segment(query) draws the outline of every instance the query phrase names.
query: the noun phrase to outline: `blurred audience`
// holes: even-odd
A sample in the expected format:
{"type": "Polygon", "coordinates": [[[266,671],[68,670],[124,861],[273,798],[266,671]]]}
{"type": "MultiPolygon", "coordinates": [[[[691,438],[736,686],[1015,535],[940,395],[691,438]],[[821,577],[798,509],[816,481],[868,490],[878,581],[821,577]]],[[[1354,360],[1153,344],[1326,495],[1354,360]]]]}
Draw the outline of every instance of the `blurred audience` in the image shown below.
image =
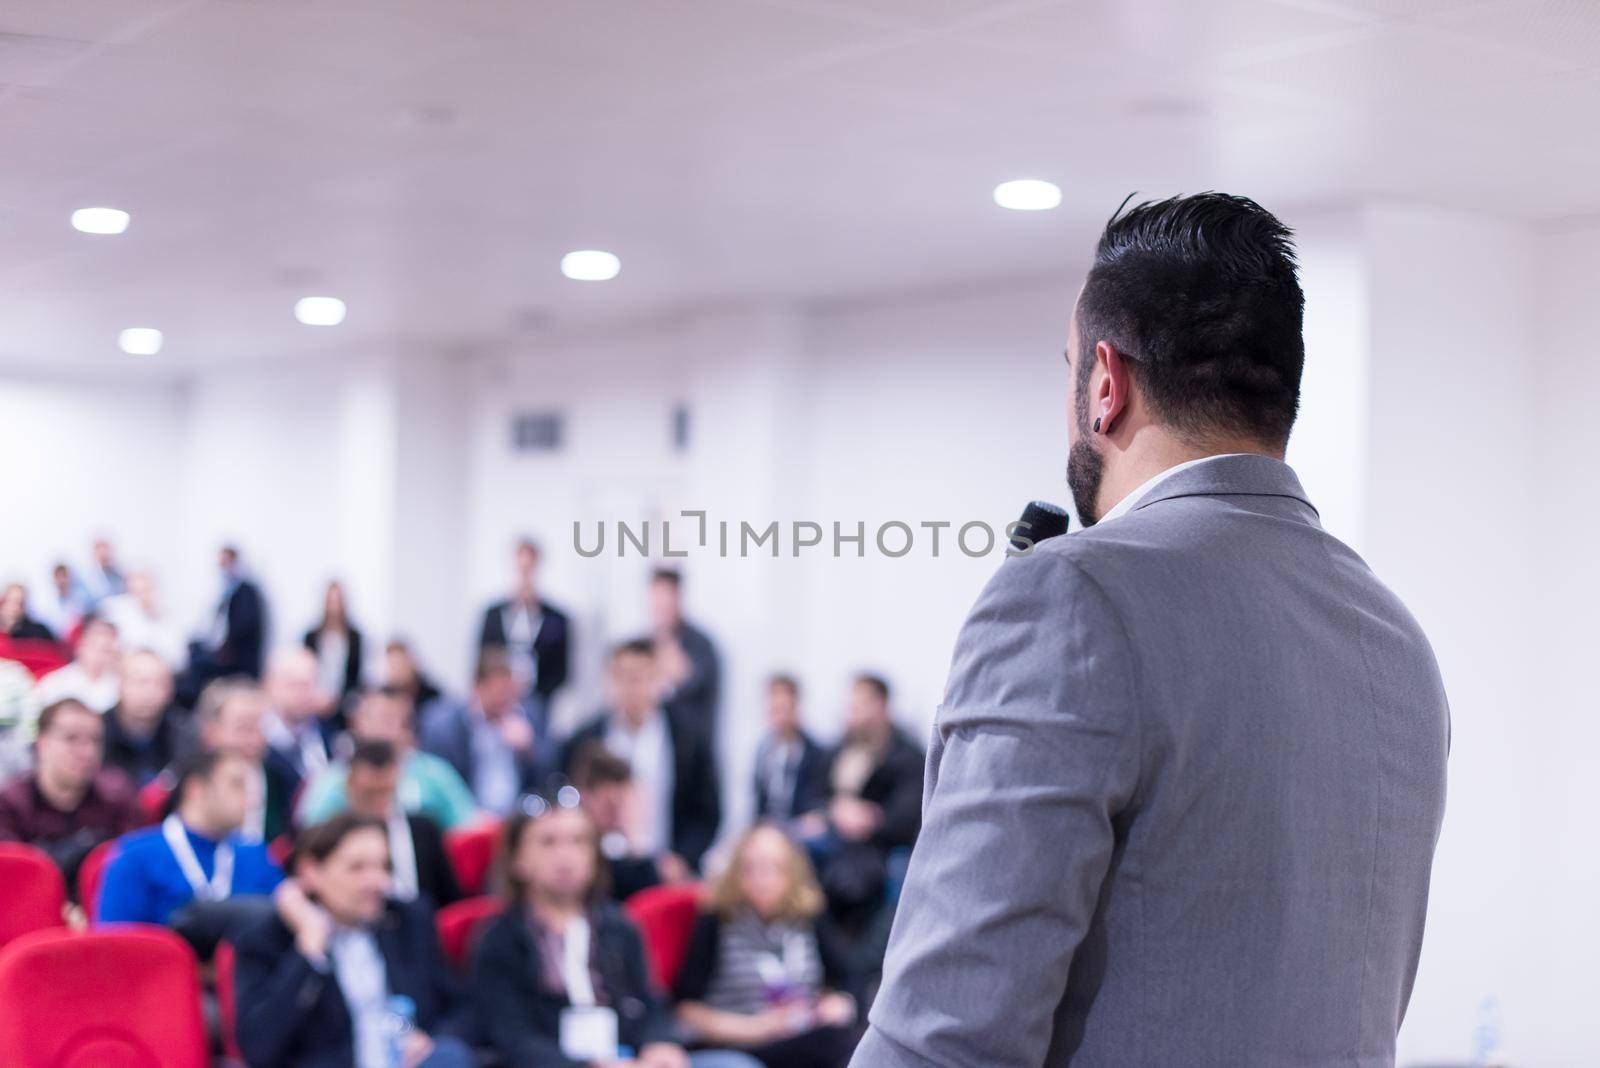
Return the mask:
{"type": "Polygon", "coordinates": [[[44,676],[38,683],[37,702],[41,707],[65,698],[73,698],[100,713],[108,712],[116,703],[119,695],[119,649],[118,634],[114,625],[104,618],[91,614],[83,619],[71,662],[44,676]]]}
{"type": "Polygon", "coordinates": [[[891,853],[912,847],[920,829],[924,760],[924,752],[894,724],[890,712],[888,683],[878,675],[862,674],[851,683],[844,740],[830,753],[823,772],[826,807],[802,817],[798,830],[808,838],[834,916],[853,932],[861,930],[883,907],[891,853]]]}
{"type": "Polygon", "coordinates": [[[596,742],[628,762],[646,814],[633,842],[640,856],[657,856],[671,850],[695,870],[717,836],[721,818],[720,786],[708,738],[665,712],[661,703],[662,685],[654,644],[640,638],[618,646],[611,655],[607,678],[611,707],[574,732],[563,753],[562,768],[569,777],[583,748],[596,742]]]}
{"type": "Polygon", "coordinates": [[[52,630],[58,640],[65,642],[71,640],[80,622],[92,609],[93,601],[87,589],[64,561],[53,566],[51,586],[35,609],[38,618],[52,630]]]}
{"type": "Polygon", "coordinates": [[[265,760],[289,787],[291,795],[299,789],[303,781],[322,772],[330,763],[329,739],[330,727],[320,715],[330,710],[324,695],[319,689],[318,662],[311,650],[299,646],[280,649],[269,658],[263,681],[266,711],[261,725],[269,748],[265,760]]]}
{"type": "Polygon", "coordinates": [[[62,871],[69,888],[75,888],[76,872],[86,854],[101,842],[118,836],[140,824],[140,814],[130,781],[119,771],[102,767],[104,725],[101,715],[74,698],[66,698],[44,707],[38,719],[34,770],[16,777],[0,791],[0,840],[26,843],[45,851],[62,871]]]}
{"type": "Polygon", "coordinates": [[[599,883],[601,872],[597,830],[586,812],[534,796],[506,822],[501,859],[508,889],[507,909],[479,939],[472,966],[472,988],[494,1050],[509,1068],[587,1068],[635,1063],[640,1068],[741,1068],[756,1064],[743,1055],[721,1051],[687,1054],[679,1043],[668,1008],[652,987],[639,934],[615,906],[607,903],[599,883]]]}
{"type": "MultiPolygon", "coordinates": [[[[446,831],[476,820],[478,809],[469,788],[449,763],[430,753],[416,749],[412,722],[414,711],[409,696],[399,691],[386,689],[363,694],[352,712],[350,734],[356,743],[365,740],[387,741],[394,747],[400,767],[398,796],[403,811],[426,815],[446,831]]],[[[298,822],[304,827],[321,821],[347,808],[347,779],[350,766],[347,761],[329,767],[308,784],[299,803],[298,822]]]]}
{"type": "Polygon", "coordinates": [[[124,655],[121,662],[119,700],[105,718],[105,761],[108,766],[119,769],[140,788],[154,779],[176,759],[188,713],[175,704],[172,671],[162,657],[151,651],[140,649],[124,655]]]}
{"type": "Polygon", "coordinates": [[[246,676],[214,681],[202,693],[196,709],[196,726],[201,749],[227,752],[243,758],[252,769],[247,778],[247,807],[240,829],[241,837],[250,842],[271,841],[286,829],[298,782],[281,763],[267,759],[270,752],[263,729],[267,703],[258,685],[246,676]]]}
{"type": "Polygon", "coordinates": [[[236,944],[237,1042],[252,1068],[469,1068],[476,1063],[469,1044],[472,1014],[439,948],[431,911],[424,905],[390,898],[389,849],[382,822],[347,812],[305,831],[296,850],[294,874],[275,891],[275,912],[241,933],[236,944]]]}
{"type": "Polygon", "coordinates": [[[10,583],[0,594],[0,635],[21,640],[56,641],[56,635],[45,624],[29,615],[26,587],[20,583],[10,583]]]}
{"type": "Polygon", "coordinates": [[[173,670],[181,670],[185,665],[187,656],[186,645],[180,630],[164,617],[154,578],[148,571],[134,570],[127,575],[126,589],[102,602],[97,611],[111,621],[117,628],[123,649],[151,651],[162,657],[173,670]]]}
{"type": "Polygon", "coordinates": [[[304,644],[316,657],[316,676],[320,690],[332,705],[327,711],[336,711],[344,699],[357,693],[363,684],[363,634],[350,620],[343,586],[337,580],[328,584],[324,598],[323,615],[318,624],[304,635],[304,644]]]}
{"type": "Polygon", "coordinates": [[[548,730],[548,717],[541,702],[531,708],[520,700],[521,691],[507,650],[489,645],[479,651],[471,696],[463,703],[441,698],[422,711],[418,740],[423,749],[447,761],[470,787],[479,808],[498,817],[509,813],[520,795],[538,790],[557,765],[548,730]]]}
{"type": "Polygon", "coordinates": [[[650,854],[636,846],[649,817],[642,799],[634,785],[630,764],[607,749],[600,741],[589,743],[574,757],[570,783],[579,791],[580,803],[596,824],[600,840],[608,890],[619,902],[650,886],[687,882],[694,876],[684,859],[671,851],[650,854]]]}
{"type": "Polygon", "coordinates": [[[114,550],[109,540],[102,537],[93,542],[90,564],[84,569],[82,580],[93,607],[97,607],[106,599],[125,592],[126,586],[122,573],[115,560],[114,550]]]}
{"type": "Polygon", "coordinates": [[[720,661],[715,645],[705,633],[686,621],[682,612],[682,579],[677,571],[659,569],[652,574],[648,591],[648,603],[651,631],[648,640],[653,644],[664,688],[663,703],[671,716],[704,738],[712,738],[715,729],[720,687],[720,661]]]}
{"type": "Polygon", "coordinates": [[[755,766],[755,820],[787,821],[821,808],[826,792],[823,771],[826,753],[802,728],[799,709],[800,686],[792,675],[779,674],[771,677],[767,685],[767,731],[757,746],[755,766]]]}
{"type": "Polygon", "coordinates": [[[406,813],[399,804],[400,763],[393,744],[387,741],[366,739],[357,742],[349,759],[345,790],[348,812],[379,822],[385,827],[391,863],[391,895],[405,902],[421,896],[437,907],[451,904],[463,896],[444,844],[442,831],[432,819],[419,813],[406,813]]]}
{"type": "Polygon", "coordinates": [[[390,641],[386,646],[383,671],[382,688],[403,693],[407,696],[413,709],[420,715],[434,702],[440,699],[442,692],[423,671],[408,643],[399,639],[390,641]]]}
{"type": "Polygon", "coordinates": [[[191,684],[196,691],[214,679],[237,675],[260,678],[266,622],[266,606],[259,588],[246,577],[237,548],[225,545],[219,552],[221,592],[204,635],[190,646],[191,684]]]}
{"type": "Polygon", "coordinates": [[[105,873],[97,923],[133,922],[172,925],[175,913],[196,903],[213,904],[244,896],[270,894],[282,877],[262,843],[247,841],[238,833],[246,818],[253,767],[247,759],[224,749],[197,753],[178,773],[169,813],[160,825],[123,836],[105,873]]]}
{"type": "Polygon", "coordinates": [[[540,706],[540,715],[547,715],[549,702],[568,678],[570,623],[564,612],[540,598],[536,583],[540,554],[538,544],[524,538],[516,546],[514,556],[514,585],[510,598],[491,605],[484,613],[479,636],[479,648],[500,647],[506,649],[523,700],[540,706]]]}
{"type": "Polygon", "coordinates": [[[823,917],[826,903],[804,852],[774,825],[759,825],[741,837],[697,924],[675,986],[678,1020],[701,1042],[747,1050],[767,1068],[844,1068],[856,1043],[857,1011],[853,996],[839,991],[849,986],[846,958],[823,917]]]}

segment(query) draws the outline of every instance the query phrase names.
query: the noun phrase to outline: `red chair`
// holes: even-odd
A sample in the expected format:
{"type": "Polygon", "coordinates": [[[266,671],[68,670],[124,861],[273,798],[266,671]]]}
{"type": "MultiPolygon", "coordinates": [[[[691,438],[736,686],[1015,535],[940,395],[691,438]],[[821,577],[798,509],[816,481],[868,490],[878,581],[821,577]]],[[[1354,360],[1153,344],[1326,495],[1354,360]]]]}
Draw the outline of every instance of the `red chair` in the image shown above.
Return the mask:
{"type": "Polygon", "coordinates": [[[18,639],[5,635],[0,635],[0,660],[11,660],[22,664],[35,678],[39,679],[70,662],[70,658],[66,647],[57,642],[38,639],[18,639]]]}
{"type": "Polygon", "coordinates": [[[703,888],[698,884],[655,887],[639,891],[624,901],[624,910],[639,929],[644,942],[653,980],[661,991],[671,991],[684,962],[703,896],[703,888]]]}
{"type": "Polygon", "coordinates": [[[228,1058],[243,1063],[244,1057],[237,1044],[237,999],[235,983],[236,954],[230,942],[224,940],[218,943],[213,958],[215,989],[217,995],[219,1020],[224,1051],[228,1058]]]}
{"type": "Polygon", "coordinates": [[[115,855],[116,840],[112,839],[101,843],[92,849],[82,861],[77,874],[78,899],[89,923],[93,924],[97,918],[100,891],[103,884],[105,873],[115,855]]]}
{"type": "Polygon", "coordinates": [[[169,775],[164,772],[141,788],[137,795],[137,801],[146,824],[151,825],[158,823],[164,818],[164,810],[169,799],[172,787],[169,775]]]}
{"type": "Polygon", "coordinates": [[[179,936],[160,928],[130,925],[110,931],[82,934],[65,931],[43,931],[24,936],[0,951],[0,1065],[45,1068],[207,1068],[208,1053],[200,1005],[197,962],[192,951],[179,936]]]}
{"type": "Polygon", "coordinates": [[[0,843],[0,887],[4,887],[4,907],[0,909],[0,947],[30,932],[64,926],[65,885],[62,875],[48,855],[30,846],[13,843],[0,843]]]}
{"type": "Polygon", "coordinates": [[[487,822],[446,832],[444,841],[447,854],[463,894],[478,895],[485,892],[488,873],[493,862],[502,826],[497,822],[487,822]]]}
{"type": "Polygon", "coordinates": [[[471,949],[477,936],[485,925],[504,911],[505,903],[501,898],[493,896],[481,896],[458,901],[439,910],[435,917],[438,936],[445,957],[457,972],[465,972],[471,949]]]}

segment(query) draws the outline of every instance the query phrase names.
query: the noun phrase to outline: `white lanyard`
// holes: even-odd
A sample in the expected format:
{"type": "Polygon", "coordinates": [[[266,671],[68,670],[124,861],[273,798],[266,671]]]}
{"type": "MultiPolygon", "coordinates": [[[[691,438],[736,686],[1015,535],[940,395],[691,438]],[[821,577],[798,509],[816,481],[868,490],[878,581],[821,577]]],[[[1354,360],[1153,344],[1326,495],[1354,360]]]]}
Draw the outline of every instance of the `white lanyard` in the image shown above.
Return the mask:
{"type": "Polygon", "coordinates": [[[564,947],[562,968],[563,978],[570,1003],[576,1007],[594,1006],[596,1000],[589,964],[591,933],[590,926],[585,918],[580,917],[569,923],[564,935],[564,947]]]}
{"type": "Polygon", "coordinates": [[[404,901],[414,900],[419,894],[419,873],[417,869],[414,844],[408,821],[404,813],[396,811],[388,819],[388,832],[391,856],[391,893],[396,899],[404,901]]]}
{"type": "Polygon", "coordinates": [[[214,872],[209,881],[205,876],[187,832],[178,815],[174,812],[162,822],[162,833],[196,899],[202,901],[220,901],[226,899],[231,891],[234,852],[231,843],[225,840],[219,844],[216,851],[214,872]]]}

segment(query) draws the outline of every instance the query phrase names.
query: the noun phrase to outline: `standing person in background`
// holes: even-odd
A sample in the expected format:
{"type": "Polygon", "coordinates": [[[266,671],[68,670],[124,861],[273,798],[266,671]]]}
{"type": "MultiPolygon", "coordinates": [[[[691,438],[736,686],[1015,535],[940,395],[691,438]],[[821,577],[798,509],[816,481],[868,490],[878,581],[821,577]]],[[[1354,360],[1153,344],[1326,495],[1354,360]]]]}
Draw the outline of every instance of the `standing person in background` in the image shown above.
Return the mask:
{"type": "Polygon", "coordinates": [[[246,815],[252,766],[247,759],[223,749],[197,753],[179,770],[170,812],[159,826],[131,833],[121,840],[103,882],[97,922],[103,924],[130,922],[167,925],[177,911],[195,902],[218,903],[236,897],[269,895],[283,876],[260,842],[248,842],[238,834],[246,815]]]}
{"type": "Polygon", "coordinates": [[[823,769],[827,754],[802,727],[799,709],[800,683],[792,676],[778,673],[769,679],[767,687],[767,733],[758,745],[755,766],[755,819],[784,823],[820,808],[826,791],[823,769]]]}
{"type": "Polygon", "coordinates": [[[536,543],[526,537],[517,543],[514,556],[515,586],[510,599],[493,604],[485,612],[479,634],[479,649],[497,646],[506,649],[524,701],[535,701],[547,710],[555,693],[567,680],[569,669],[570,622],[564,612],[539,597],[536,582],[540,551],[536,543]]]}
{"type": "Polygon", "coordinates": [[[90,612],[92,605],[88,591],[66,563],[58,563],[52,568],[52,583],[45,597],[41,598],[36,610],[41,621],[50,628],[58,641],[68,642],[72,639],[81,620],[90,612]]]}
{"type": "Polygon", "coordinates": [[[436,701],[423,713],[418,734],[421,748],[449,762],[471,789],[479,807],[496,816],[508,814],[520,794],[538,790],[558,765],[542,704],[532,709],[519,700],[520,688],[505,649],[489,646],[479,651],[472,694],[467,702],[436,701]]]}
{"type": "MultiPolygon", "coordinates": [[[[478,809],[469,788],[448,762],[432,754],[416,749],[413,722],[414,711],[407,693],[385,689],[364,694],[352,711],[350,733],[356,744],[369,739],[390,742],[400,763],[399,798],[403,811],[426,814],[446,831],[467,824],[478,818],[478,809]]],[[[348,763],[332,765],[308,785],[300,800],[297,822],[305,827],[346,809],[348,763]]]]}
{"type": "Polygon", "coordinates": [[[117,703],[119,692],[118,668],[120,657],[117,629],[109,621],[91,614],[83,620],[72,662],[46,675],[38,682],[35,699],[40,707],[68,697],[77,699],[100,714],[108,711],[117,703]]]}
{"type": "Polygon", "coordinates": [[[598,744],[629,763],[646,818],[634,844],[641,855],[656,856],[671,851],[697,871],[702,858],[715,839],[721,819],[720,786],[709,740],[663,711],[654,647],[648,640],[638,639],[617,646],[610,659],[607,681],[612,707],[573,733],[563,754],[562,768],[570,777],[580,756],[589,746],[598,744]]]}
{"type": "Polygon", "coordinates": [[[359,692],[363,678],[363,635],[350,620],[344,590],[339,582],[331,581],[325,592],[323,614],[318,624],[304,635],[304,645],[316,656],[317,676],[321,691],[332,703],[333,722],[339,727],[343,726],[343,701],[359,692]]]}
{"type": "Polygon", "coordinates": [[[805,854],[779,827],[768,824],[756,826],[741,838],[694,929],[675,987],[678,1020],[703,1043],[747,1050],[767,1068],[844,1068],[855,1045],[857,1011],[854,998],[846,992],[851,978],[843,953],[824,916],[825,901],[805,854]]]}
{"type": "Polygon", "coordinates": [[[149,650],[136,650],[122,656],[119,699],[105,718],[105,763],[129,776],[137,787],[142,787],[154,779],[177,758],[180,739],[189,713],[173,702],[174,688],[172,671],[161,657],[149,650]]]}
{"type": "Polygon", "coordinates": [[[319,688],[318,665],[313,653],[301,646],[278,649],[269,659],[263,685],[266,707],[262,728],[269,747],[265,759],[290,787],[292,797],[303,781],[322,772],[330,762],[329,741],[332,727],[321,715],[329,710],[324,694],[319,688]]]}
{"type": "Polygon", "coordinates": [[[138,569],[128,573],[125,591],[109,598],[97,610],[117,627],[123,648],[131,650],[147,649],[161,656],[174,671],[181,671],[186,665],[187,651],[181,632],[164,617],[155,581],[148,570],[138,569]]]}
{"type": "Polygon", "coordinates": [[[21,640],[56,641],[56,635],[45,624],[29,615],[26,587],[20,583],[9,583],[0,595],[0,636],[21,640]]]}
{"type": "Polygon", "coordinates": [[[472,989],[494,1048],[508,1068],[590,1068],[628,1065],[650,1068],[760,1068],[745,1055],[716,1050],[687,1055],[679,1043],[669,1012],[649,979],[641,937],[616,906],[606,902],[601,885],[597,829],[582,808],[562,806],[535,795],[508,820],[503,834],[500,862],[507,886],[507,909],[480,937],[472,965],[472,989]]]}
{"type": "Polygon", "coordinates": [[[400,762],[391,742],[368,739],[357,742],[348,763],[345,789],[348,812],[381,822],[386,827],[391,859],[391,895],[402,901],[424,897],[436,908],[453,903],[463,896],[444,846],[443,835],[437,823],[423,814],[405,812],[399,802],[400,762]]]}
{"type": "Polygon", "coordinates": [[[260,678],[266,622],[266,607],[259,588],[245,576],[237,549],[229,544],[219,551],[219,563],[222,591],[206,633],[202,639],[190,644],[192,684],[196,691],[214,679],[237,675],[260,678]]]}
{"type": "Polygon", "coordinates": [[[93,606],[98,607],[105,599],[124,593],[126,588],[122,573],[116,562],[113,547],[108,539],[101,537],[93,542],[91,562],[84,572],[83,579],[93,606]]]}
{"type": "Polygon", "coordinates": [[[384,655],[382,689],[406,695],[419,718],[425,714],[431,704],[440,699],[443,693],[422,669],[408,643],[398,638],[387,642],[384,655]]]}
{"type": "Polygon", "coordinates": [[[715,645],[705,633],[685,620],[682,611],[682,580],[679,572],[660,568],[652,574],[648,590],[648,604],[651,630],[648,640],[653,644],[665,694],[663,703],[671,716],[706,739],[714,739],[720,688],[720,661],[715,645]]]}
{"type": "Polygon", "coordinates": [[[45,851],[60,868],[69,888],[75,887],[77,867],[92,848],[139,825],[140,815],[131,784],[121,772],[103,767],[101,757],[104,729],[103,717],[74,699],[65,699],[43,708],[39,718],[35,750],[35,769],[11,781],[0,793],[0,841],[22,842],[45,851]]]}
{"type": "Polygon", "coordinates": [[[463,1038],[471,1036],[470,1011],[439,947],[431,910],[426,905],[389,899],[389,851],[381,822],[346,813],[307,830],[297,846],[293,876],[277,888],[274,913],[243,931],[237,940],[238,1044],[252,1068],[472,1068],[476,1060],[463,1038]],[[404,998],[409,1032],[395,1033],[396,998],[404,998]]]}

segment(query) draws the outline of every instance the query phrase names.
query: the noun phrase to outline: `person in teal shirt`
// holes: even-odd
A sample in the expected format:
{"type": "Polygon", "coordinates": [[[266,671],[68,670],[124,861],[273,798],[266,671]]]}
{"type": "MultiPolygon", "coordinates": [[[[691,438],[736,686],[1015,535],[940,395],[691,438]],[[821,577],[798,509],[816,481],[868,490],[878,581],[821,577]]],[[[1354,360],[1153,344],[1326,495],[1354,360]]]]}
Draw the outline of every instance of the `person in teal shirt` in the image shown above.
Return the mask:
{"type": "MultiPolygon", "coordinates": [[[[350,716],[350,732],[356,738],[390,741],[399,755],[401,771],[397,792],[401,807],[408,813],[425,815],[447,830],[474,822],[480,814],[471,791],[452,766],[440,757],[416,749],[412,724],[413,710],[408,695],[386,689],[363,696],[350,716]]],[[[345,809],[348,765],[344,761],[327,768],[307,785],[296,812],[300,826],[312,826],[345,809]]]]}

